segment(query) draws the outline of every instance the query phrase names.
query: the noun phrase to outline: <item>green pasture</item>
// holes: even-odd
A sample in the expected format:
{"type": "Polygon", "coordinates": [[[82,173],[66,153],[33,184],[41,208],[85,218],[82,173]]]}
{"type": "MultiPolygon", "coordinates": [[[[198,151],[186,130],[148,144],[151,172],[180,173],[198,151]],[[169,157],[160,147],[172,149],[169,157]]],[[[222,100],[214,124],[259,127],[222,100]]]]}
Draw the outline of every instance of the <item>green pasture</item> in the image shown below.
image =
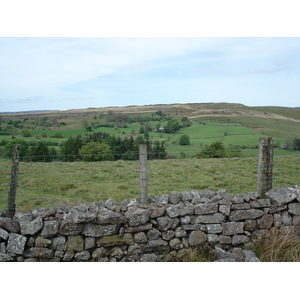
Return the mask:
{"type": "Polygon", "coordinates": [[[215,137],[224,136],[225,129],[226,128],[222,126],[208,125],[202,125],[198,124],[200,125],[193,125],[189,127],[182,128],[178,134],[185,134],[189,135],[190,138],[194,138],[211,137],[215,137]]]}
{"type": "Polygon", "coordinates": [[[255,117],[247,116],[247,118],[243,117],[234,116],[229,119],[234,120],[239,123],[246,127],[249,127],[258,132],[264,135],[287,139],[288,138],[300,138],[300,122],[289,120],[273,119],[269,118],[255,117]]]}
{"type": "MultiPolygon", "coordinates": [[[[105,200],[112,198],[119,201],[125,198],[139,198],[139,161],[122,161],[111,162],[74,162],[70,163],[60,162],[40,163],[20,162],[17,195],[17,210],[31,210],[41,207],[79,204],[105,200]]],[[[215,190],[224,189],[231,193],[244,193],[257,191],[257,173],[258,159],[257,155],[253,157],[222,159],[194,159],[190,158],[148,161],[149,175],[148,189],[150,197],[175,191],[185,191],[211,189],[215,190]]],[[[281,187],[287,185],[299,185],[300,171],[300,158],[299,153],[295,155],[274,155],[273,187],[281,187]]],[[[10,181],[11,159],[0,159],[0,210],[6,210],[10,181]]]]}

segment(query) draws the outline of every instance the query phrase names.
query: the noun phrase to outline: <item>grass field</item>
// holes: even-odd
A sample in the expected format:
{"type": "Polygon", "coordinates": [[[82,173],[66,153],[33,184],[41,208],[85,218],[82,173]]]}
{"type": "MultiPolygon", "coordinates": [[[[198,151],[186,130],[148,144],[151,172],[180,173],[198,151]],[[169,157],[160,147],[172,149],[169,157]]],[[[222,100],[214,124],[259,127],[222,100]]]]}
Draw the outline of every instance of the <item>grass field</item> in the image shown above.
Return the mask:
{"type": "MultiPolygon", "coordinates": [[[[248,128],[261,135],[266,135],[271,136],[275,138],[292,138],[296,137],[296,138],[300,136],[300,122],[296,122],[292,120],[270,118],[254,116],[230,116],[226,119],[230,122],[234,122],[239,124],[244,127],[248,128]]],[[[224,117],[211,117],[203,116],[197,120],[220,121],[224,121],[224,117]]]]}
{"type": "MultiPolygon", "coordinates": [[[[90,203],[111,198],[119,201],[125,198],[139,198],[139,161],[116,161],[114,162],[95,162],[88,163],[84,162],[66,163],[62,162],[42,163],[21,162],[17,194],[17,210],[31,210],[41,207],[65,205],[73,205],[81,203],[90,203]]],[[[220,159],[178,159],[148,161],[149,173],[148,189],[150,197],[175,191],[181,191],[202,190],[210,188],[215,190],[224,189],[233,194],[240,193],[255,192],[257,185],[257,175],[258,157],[250,157],[246,158],[220,159]]],[[[274,156],[273,186],[299,185],[300,171],[300,159],[299,155],[279,155],[274,156]]],[[[0,210],[6,209],[10,181],[11,161],[7,159],[0,159],[1,168],[0,173],[1,184],[0,189],[0,210]]]]}

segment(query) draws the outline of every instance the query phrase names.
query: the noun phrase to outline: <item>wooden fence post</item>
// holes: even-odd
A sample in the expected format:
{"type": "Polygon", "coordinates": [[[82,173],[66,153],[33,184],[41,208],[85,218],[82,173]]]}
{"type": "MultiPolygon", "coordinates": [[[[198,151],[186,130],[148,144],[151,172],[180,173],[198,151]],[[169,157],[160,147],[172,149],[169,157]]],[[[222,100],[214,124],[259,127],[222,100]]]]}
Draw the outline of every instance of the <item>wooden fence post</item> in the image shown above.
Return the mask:
{"type": "Polygon", "coordinates": [[[14,215],[16,210],[16,206],[15,202],[16,196],[16,192],[18,179],[19,163],[19,157],[20,145],[15,145],[13,151],[12,163],[11,180],[9,195],[8,200],[8,205],[7,216],[12,219],[14,215]]]}
{"type": "Polygon", "coordinates": [[[264,197],[266,192],[272,189],[273,164],[273,152],[274,142],[273,138],[260,138],[259,143],[259,151],[258,174],[258,196],[263,197],[264,197]]]}
{"type": "Polygon", "coordinates": [[[140,144],[139,147],[139,160],[140,180],[140,201],[143,203],[147,202],[148,196],[148,175],[147,156],[147,145],[143,144],[140,144]]]}

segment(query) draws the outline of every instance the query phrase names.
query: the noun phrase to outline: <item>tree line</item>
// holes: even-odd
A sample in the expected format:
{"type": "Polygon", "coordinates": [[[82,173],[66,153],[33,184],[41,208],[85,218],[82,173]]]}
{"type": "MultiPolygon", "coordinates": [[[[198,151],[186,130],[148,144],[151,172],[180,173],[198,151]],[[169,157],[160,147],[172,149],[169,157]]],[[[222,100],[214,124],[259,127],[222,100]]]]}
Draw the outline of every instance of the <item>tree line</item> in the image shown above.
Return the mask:
{"type": "Polygon", "coordinates": [[[6,155],[11,156],[12,154],[14,144],[20,144],[20,156],[30,158],[31,161],[50,161],[54,159],[59,159],[59,156],[64,156],[64,161],[72,161],[79,160],[90,161],[113,160],[136,160],[140,157],[138,156],[139,148],[139,144],[147,144],[148,159],[167,159],[167,154],[165,144],[163,141],[150,141],[148,134],[140,135],[134,139],[133,137],[117,138],[113,135],[106,133],[99,132],[90,134],[83,137],[79,135],[75,137],[70,137],[64,142],[63,142],[58,151],[53,147],[49,147],[45,142],[41,141],[36,146],[30,146],[28,142],[24,139],[14,139],[5,145],[6,155]]]}

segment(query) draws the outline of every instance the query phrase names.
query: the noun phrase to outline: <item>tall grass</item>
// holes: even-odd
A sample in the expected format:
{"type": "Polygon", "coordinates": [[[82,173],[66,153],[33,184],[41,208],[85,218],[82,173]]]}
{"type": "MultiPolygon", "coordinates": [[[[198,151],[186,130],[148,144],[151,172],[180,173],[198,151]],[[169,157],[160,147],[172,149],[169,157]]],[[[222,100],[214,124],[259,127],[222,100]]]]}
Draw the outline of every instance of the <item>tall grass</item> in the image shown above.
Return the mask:
{"type": "Polygon", "coordinates": [[[280,229],[276,228],[272,228],[263,234],[259,240],[255,244],[252,249],[260,260],[262,262],[300,262],[300,240],[299,235],[297,235],[294,227],[285,227],[280,229]]]}
{"type": "Polygon", "coordinates": [[[217,258],[216,254],[214,250],[214,249],[207,245],[203,246],[189,247],[189,248],[182,251],[181,255],[180,256],[177,252],[176,254],[171,252],[165,255],[165,262],[212,262],[216,260],[217,258]]]}

